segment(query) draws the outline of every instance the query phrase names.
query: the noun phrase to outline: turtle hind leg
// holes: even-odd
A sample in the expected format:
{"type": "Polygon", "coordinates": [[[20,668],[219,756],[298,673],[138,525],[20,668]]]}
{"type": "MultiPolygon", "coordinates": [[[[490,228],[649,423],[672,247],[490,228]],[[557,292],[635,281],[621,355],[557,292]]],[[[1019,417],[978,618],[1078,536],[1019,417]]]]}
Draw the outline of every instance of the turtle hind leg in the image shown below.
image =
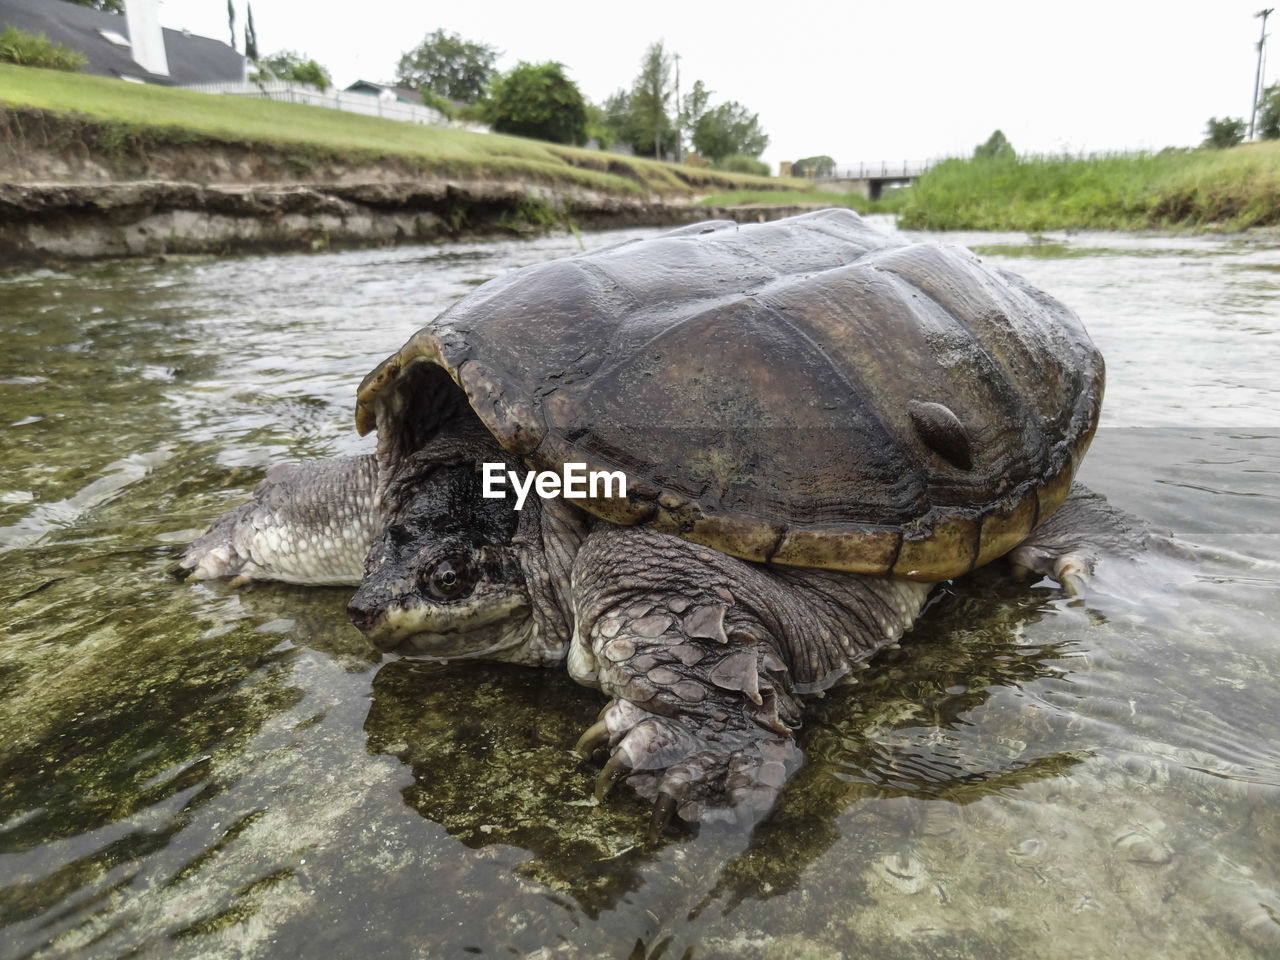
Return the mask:
{"type": "Polygon", "coordinates": [[[1106,498],[1076,482],[1061,506],[1019,545],[1006,555],[1016,575],[1026,578],[1033,574],[1048,577],[1058,582],[1069,596],[1077,596],[1086,589],[1099,561],[1104,558],[1135,558],[1151,548],[1153,533],[1144,521],[1108,503],[1106,498]]]}

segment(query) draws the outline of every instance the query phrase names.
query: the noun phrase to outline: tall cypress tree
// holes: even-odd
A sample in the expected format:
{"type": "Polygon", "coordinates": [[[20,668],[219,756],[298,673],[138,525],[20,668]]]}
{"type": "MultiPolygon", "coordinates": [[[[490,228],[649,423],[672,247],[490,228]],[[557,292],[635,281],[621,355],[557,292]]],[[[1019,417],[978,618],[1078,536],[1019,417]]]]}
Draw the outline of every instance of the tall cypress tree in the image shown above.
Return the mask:
{"type": "Polygon", "coordinates": [[[258,63],[259,57],[256,30],[254,23],[251,4],[247,4],[247,20],[245,30],[245,55],[251,62],[258,63]]]}

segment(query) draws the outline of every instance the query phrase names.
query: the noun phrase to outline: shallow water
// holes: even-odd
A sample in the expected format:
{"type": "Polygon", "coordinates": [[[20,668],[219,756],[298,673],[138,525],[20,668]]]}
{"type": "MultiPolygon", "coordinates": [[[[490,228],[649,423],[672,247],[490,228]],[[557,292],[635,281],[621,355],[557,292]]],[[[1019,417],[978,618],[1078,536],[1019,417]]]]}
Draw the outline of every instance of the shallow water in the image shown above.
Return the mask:
{"type": "MultiPolygon", "coordinates": [[[[0,956],[835,957],[862,951],[884,957],[1273,956],[1280,952],[1280,606],[1280,243],[1266,238],[949,234],[1076,308],[1109,361],[1108,401],[1082,478],[1177,537],[1181,550],[1104,566],[1089,600],[1068,601],[1048,584],[1018,585],[991,569],[949,586],[898,650],[885,651],[855,687],[813,704],[800,740],[807,762],[754,835],[714,827],[645,847],[646,806],[621,789],[600,807],[587,802],[595,770],[567,752],[601,704],[561,672],[379,658],[344,620],[345,590],[181,584],[165,575],[181,544],[248,491],[271,462],[368,449],[351,428],[353,392],[362,374],[452,300],[504,270],[577,251],[572,238],[222,261],[118,264],[0,276],[2,445],[0,494],[0,956]]],[[[593,248],[625,234],[586,235],[593,248]]]]}

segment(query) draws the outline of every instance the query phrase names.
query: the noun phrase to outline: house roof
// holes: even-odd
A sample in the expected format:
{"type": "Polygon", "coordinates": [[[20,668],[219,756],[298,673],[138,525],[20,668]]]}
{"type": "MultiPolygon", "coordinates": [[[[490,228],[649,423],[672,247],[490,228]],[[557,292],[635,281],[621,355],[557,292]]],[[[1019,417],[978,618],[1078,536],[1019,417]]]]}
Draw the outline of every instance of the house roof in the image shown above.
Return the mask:
{"type": "Polygon", "coordinates": [[[130,48],[113,42],[99,31],[113,32],[127,39],[130,31],[125,17],[58,0],[0,0],[0,27],[11,25],[22,30],[45,35],[49,40],[84,54],[88,60],[83,72],[114,77],[128,76],[160,84],[179,85],[243,80],[245,76],[245,58],[224,42],[167,28],[163,32],[170,76],[150,74],[132,59],[130,48]]]}
{"type": "Polygon", "coordinates": [[[376,95],[385,91],[394,95],[398,101],[408,103],[423,105],[422,95],[418,91],[408,88],[362,80],[358,80],[345,88],[346,91],[376,95]]]}

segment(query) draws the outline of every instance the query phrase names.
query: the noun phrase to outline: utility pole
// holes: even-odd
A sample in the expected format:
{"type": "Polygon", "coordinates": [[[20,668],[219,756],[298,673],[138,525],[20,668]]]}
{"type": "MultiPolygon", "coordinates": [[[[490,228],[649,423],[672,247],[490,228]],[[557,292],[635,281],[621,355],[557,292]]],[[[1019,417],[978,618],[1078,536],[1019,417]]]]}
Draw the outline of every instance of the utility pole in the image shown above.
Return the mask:
{"type": "Polygon", "coordinates": [[[1254,136],[1257,107],[1259,98],[1262,75],[1263,53],[1267,36],[1265,28],[1267,19],[1275,8],[1267,8],[1256,13],[1255,16],[1262,19],[1261,35],[1257,45],[1258,55],[1254,92],[1252,101],[1248,134],[1248,139],[1252,140],[1254,136]]]}
{"type": "Polygon", "coordinates": [[[680,53],[674,53],[675,69],[676,131],[677,135],[675,155],[675,162],[678,164],[682,162],[682,146],[683,134],[681,123],[680,78],[680,53]]]}

